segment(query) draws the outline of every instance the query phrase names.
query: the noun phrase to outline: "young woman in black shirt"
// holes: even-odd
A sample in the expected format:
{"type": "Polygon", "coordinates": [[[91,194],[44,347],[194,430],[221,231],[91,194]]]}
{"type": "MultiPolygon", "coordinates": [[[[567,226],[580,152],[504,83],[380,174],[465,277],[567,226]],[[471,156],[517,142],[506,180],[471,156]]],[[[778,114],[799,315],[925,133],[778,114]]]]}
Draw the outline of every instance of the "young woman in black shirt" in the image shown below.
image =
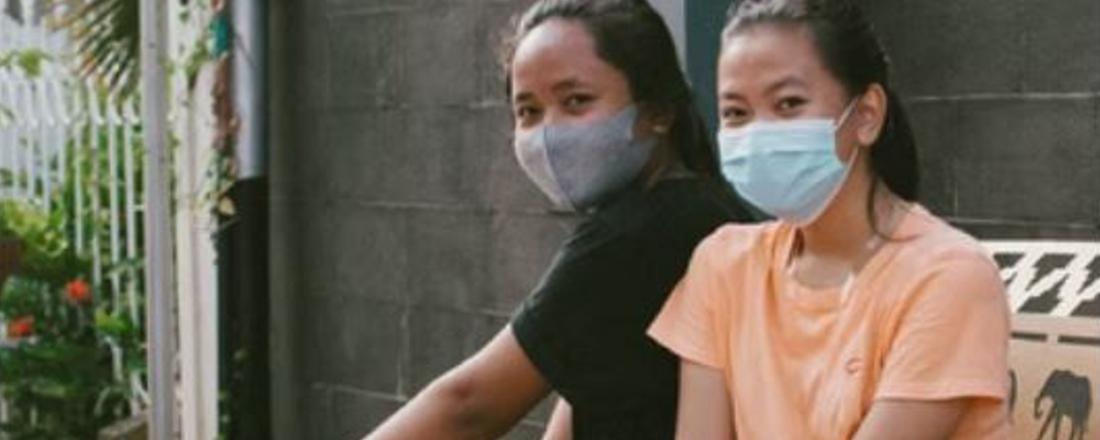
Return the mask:
{"type": "Polygon", "coordinates": [[[492,439],[505,433],[553,389],[561,396],[544,439],[673,439],[676,414],[678,359],[646,336],[645,331],[685,269],[695,245],[722,223],[747,220],[749,215],[720,177],[715,148],[693,103],[691,92],[679,65],[672,38],[662,19],[645,0],[544,0],[536,3],[522,16],[506,51],[507,89],[513,112],[516,156],[522,168],[558,207],[585,213],[589,217],[569,237],[512,322],[474,356],[437,379],[366,439],[492,439]]]}

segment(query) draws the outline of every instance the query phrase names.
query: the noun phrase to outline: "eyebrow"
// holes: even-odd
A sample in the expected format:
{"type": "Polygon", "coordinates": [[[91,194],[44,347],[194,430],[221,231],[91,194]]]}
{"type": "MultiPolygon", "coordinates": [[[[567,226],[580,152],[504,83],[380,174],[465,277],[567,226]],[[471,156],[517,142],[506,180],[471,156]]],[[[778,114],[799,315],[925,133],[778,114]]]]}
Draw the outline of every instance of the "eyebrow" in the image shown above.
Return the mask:
{"type": "Polygon", "coordinates": [[[573,77],[560,81],[551,88],[554,93],[560,93],[569,90],[579,88],[586,84],[582,81],[576,77],[573,77]]]}
{"type": "MultiPolygon", "coordinates": [[[[553,85],[551,89],[553,93],[558,94],[575,89],[580,88],[586,85],[583,81],[575,77],[571,77],[564,80],[560,81],[553,85]]],[[[514,103],[529,101],[534,99],[534,93],[527,91],[523,91],[517,94],[516,94],[512,101],[514,103]]]]}
{"type": "MultiPolygon", "coordinates": [[[[770,85],[765,90],[768,95],[786,87],[795,86],[805,87],[806,82],[792,75],[789,75],[770,85]]],[[[744,100],[743,96],[736,92],[728,91],[723,91],[720,96],[722,100],[744,100]]]]}
{"type": "Polygon", "coordinates": [[[532,100],[534,97],[534,93],[525,91],[517,94],[513,97],[512,102],[513,104],[532,100]]]}
{"type": "Polygon", "coordinates": [[[806,83],[802,80],[792,75],[785,77],[779,81],[771,85],[766,89],[767,93],[774,93],[779,90],[791,86],[798,86],[805,87],[806,83]]]}

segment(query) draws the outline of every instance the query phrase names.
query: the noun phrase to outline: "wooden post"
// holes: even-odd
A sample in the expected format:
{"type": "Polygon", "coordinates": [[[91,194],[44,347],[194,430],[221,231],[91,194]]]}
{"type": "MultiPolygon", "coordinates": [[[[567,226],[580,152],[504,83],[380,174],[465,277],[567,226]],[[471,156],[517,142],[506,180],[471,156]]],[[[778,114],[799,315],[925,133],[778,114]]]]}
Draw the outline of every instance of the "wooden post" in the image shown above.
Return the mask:
{"type": "Polygon", "coordinates": [[[2,291],[3,285],[7,278],[19,272],[21,267],[22,243],[17,239],[5,237],[0,239],[0,291],[2,291]]]}

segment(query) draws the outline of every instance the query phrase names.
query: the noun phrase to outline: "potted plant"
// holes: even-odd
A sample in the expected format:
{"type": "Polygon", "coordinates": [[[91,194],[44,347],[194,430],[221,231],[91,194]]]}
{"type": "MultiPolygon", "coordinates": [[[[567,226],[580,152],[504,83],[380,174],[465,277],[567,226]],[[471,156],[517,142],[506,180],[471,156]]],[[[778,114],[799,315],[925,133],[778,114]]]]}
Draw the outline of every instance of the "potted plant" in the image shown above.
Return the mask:
{"type": "Polygon", "coordinates": [[[18,272],[9,276],[0,289],[0,312],[8,323],[2,329],[8,342],[0,350],[0,386],[9,406],[8,421],[0,425],[0,436],[12,440],[86,440],[95,438],[98,430],[114,421],[127,416],[131,391],[123,377],[135,368],[141,368],[140,338],[132,323],[110,305],[101,293],[103,286],[95,286],[89,281],[90,263],[76,254],[66,241],[64,216],[47,213],[14,202],[0,202],[0,215],[10,236],[20,242],[20,267],[18,272]],[[128,353],[120,366],[112,356],[114,347],[124,347],[128,353]]]}

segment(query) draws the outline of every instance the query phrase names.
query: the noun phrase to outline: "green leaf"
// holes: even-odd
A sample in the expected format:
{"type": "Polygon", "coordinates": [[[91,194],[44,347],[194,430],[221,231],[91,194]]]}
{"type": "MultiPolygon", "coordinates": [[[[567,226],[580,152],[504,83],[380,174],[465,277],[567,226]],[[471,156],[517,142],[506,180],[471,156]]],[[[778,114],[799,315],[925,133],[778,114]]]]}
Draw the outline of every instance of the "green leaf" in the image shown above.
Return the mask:
{"type": "Polygon", "coordinates": [[[109,315],[103,308],[95,310],[94,320],[96,329],[100,332],[106,335],[121,338],[126,334],[130,327],[126,321],[116,316],[109,315]]]}
{"type": "Polygon", "coordinates": [[[42,66],[45,61],[52,59],[48,54],[41,50],[34,49],[20,51],[18,54],[18,64],[24,71],[28,77],[35,78],[40,76],[42,71],[42,66]]]}
{"type": "Polygon", "coordinates": [[[138,82],[136,68],[139,55],[138,46],[140,35],[140,0],[89,0],[85,2],[52,2],[55,6],[67,3],[68,11],[56,26],[67,29],[75,42],[78,54],[81,59],[81,73],[93,76],[109,88],[119,90],[124,97],[136,91],[138,82]]]}
{"type": "Polygon", "coordinates": [[[55,379],[41,379],[31,383],[31,391],[32,393],[41,397],[57,399],[64,399],[69,397],[72,393],[71,388],[65,384],[55,379]]]}
{"type": "MultiPolygon", "coordinates": [[[[13,121],[15,116],[14,112],[8,108],[4,106],[0,105],[0,125],[6,125],[9,121],[13,121]]],[[[0,63],[0,66],[2,66],[2,63],[0,63]]]]}

